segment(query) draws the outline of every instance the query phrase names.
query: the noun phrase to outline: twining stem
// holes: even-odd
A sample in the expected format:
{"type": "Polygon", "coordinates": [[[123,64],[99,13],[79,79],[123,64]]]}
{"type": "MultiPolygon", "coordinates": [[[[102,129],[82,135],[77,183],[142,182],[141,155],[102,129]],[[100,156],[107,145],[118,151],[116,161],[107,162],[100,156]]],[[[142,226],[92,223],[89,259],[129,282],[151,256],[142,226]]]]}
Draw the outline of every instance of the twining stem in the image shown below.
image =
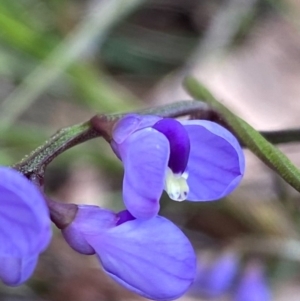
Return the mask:
{"type": "MultiPolygon", "coordinates": [[[[38,176],[41,182],[43,181],[44,173],[46,166],[59,155],[70,148],[94,138],[102,137],[109,141],[111,140],[112,131],[115,123],[127,113],[121,114],[111,114],[107,115],[103,114],[96,115],[86,122],[74,125],[60,130],[43,144],[37,148],[19,162],[12,166],[28,177],[34,175],[38,176]]],[[[142,110],[131,113],[157,115],[163,117],[177,118],[178,117],[187,116],[191,119],[201,119],[213,121],[222,125],[234,133],[234,131],[228,124],[218,111],[210,106],[206,103],[199,101],[182,101],[176,103],[142,110]]],[[[300,129],[293,129],[289,130],[270,132],[259,132],[270,142],[276,144],[296,141],[300,141],[300,129]]],[[[240,141],[243,146],[243,141],[240,141]]]]}
{"type": "Polygon", "coordinates": [[[12,167],[21,172],[28,177],[33,174],[38,174],[39,176],[43,176],[44,170],[47,164],[49,164],[53,159],[66,150],[76,145],[93,138],[97,136],[97,132],[93,130],[89,122],[78,124],[70,127],[64,128],[60,130],[48,140],[12,167]]]}
{"type": "MultiPolygon", "coordinates": [[[[47,165],[60,154],[72,147],[94,138],[102,137],[109,141],[111,140],[111,136],[114,124],[128,112],[121,114],[111,114],[107,115],[103,114],[96,115],[86,122],[74,125],[60,130],[43,144],[37,148],[30,154],[14,165],[13,167],[28,177],[32,176],[34,174],[38,176],[41,182],[43,182],[44,172],[47,165]]],[[[218,119],[217,113],[210,108],[207,104],[195,101],[184,101],[173,104],[142,110],[135,113],[144,114],[149,114],[158,115],[164,117],[177,117],[189,115],[193,118],[208,119],[218,119]]]]}

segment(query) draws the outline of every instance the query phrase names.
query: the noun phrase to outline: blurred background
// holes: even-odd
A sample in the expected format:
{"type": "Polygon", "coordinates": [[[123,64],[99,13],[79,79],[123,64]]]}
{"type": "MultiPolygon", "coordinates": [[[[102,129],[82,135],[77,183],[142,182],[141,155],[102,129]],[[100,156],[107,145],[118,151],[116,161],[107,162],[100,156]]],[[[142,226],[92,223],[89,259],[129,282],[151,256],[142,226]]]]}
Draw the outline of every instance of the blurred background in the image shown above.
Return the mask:
{"type": "MultiPolygon", "coordinates": [[[[8,165],[17,162],[62,127],[85,121],[97,113],[121,112],[192,99],[182,88],[182,80],[188,74],[192,74],[200,80],[225,104],[259,130],[277,130],[300,126],[300,2],[295,0],[51,0],[0,0],[0,165],[8,165]]],[[[240,187],[225,200],[206,203],[173,202],[163,197],[161,213],[180,226],[191,240],[199,256],[199,276],[193,287],[181,300],[233,300],[242,278],[253,271],[261,275],[276,301],[299,300],[300,282],[299,195],[246,149],[246,174],[240,187]],[[219,294],[208,284],[203,284],[202,276],[232,279],[219,262],[223,258],[236,273],[229,285],[224,284],[219,294]]],[[[54,228],[54,237],[48,250],[41,256],[35,274],[27,284],[17,288],[10,288],[0,285],[0,300],[46,300],[53,301],[144,300],[116,284],[103,273],[95,257],[79,255],[65,243],[58,230],[54,228]]],[[[116,210],[123,209],[121,197],[122,167],[108,145],[99,138],[69,150],[49,165],[46,175],[46,190],[53,198],[64,202],[94,204],[116,210]]],[[[300,165],[297,143],[279,146],[296,165],[300,165]]],[[[265,301],[259,298],[246,301],[265,301]]]]}

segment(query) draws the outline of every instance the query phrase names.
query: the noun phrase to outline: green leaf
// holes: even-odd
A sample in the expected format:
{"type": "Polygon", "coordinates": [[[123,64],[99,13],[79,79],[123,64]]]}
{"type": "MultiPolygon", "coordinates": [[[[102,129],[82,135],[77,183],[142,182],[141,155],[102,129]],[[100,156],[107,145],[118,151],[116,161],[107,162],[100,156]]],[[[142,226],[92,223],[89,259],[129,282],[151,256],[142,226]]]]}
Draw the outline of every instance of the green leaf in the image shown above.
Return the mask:
{"type": "Polygon", "coordinates": [[[213,108],[217,110],[234,132],[234,133],[240,140],[247,147],[259,158],[267,165],[280,175],[283,179],[298,191],[300,191],[300,172],[298,168],[278,149],[269,142],[258,132],[250,125],[242,119],[238,117],[229,110],[222,104],[216,100],[214,96],[201,84],[194,79],[195,78],[187,77],[184,84],[186,89],[192,96],[209,104],[213,108]]]}

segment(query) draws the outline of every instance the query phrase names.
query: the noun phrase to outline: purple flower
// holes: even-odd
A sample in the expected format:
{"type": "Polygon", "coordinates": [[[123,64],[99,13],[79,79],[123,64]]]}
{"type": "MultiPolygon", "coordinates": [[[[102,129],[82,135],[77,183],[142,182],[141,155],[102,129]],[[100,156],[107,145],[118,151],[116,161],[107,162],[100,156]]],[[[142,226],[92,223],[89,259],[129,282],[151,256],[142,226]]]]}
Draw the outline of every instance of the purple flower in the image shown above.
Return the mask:
{"type": "Polygon", "coordinates": [[[207,297],[217,297],[227,292],[233,284],[235,276],[237,275],[239,268],[239,259],[237,255],[231,252],[225,252],[216,260],[210,264],[202,264],[198,270],[197,277],[190,293],[194,294],[199,295],[207,297]]]}
{"type": "Polygon", "coordinates": [[[246,268],[238,285],[235,295],[234,301],[271,301],[271,294],[270,289],[265,277],[263,268],[260,264],[256,263],[250,263],[246,268]]]}
{"type": "Polygon", "coordinates": [[[126,206],[133,216],[146,219],[155,216],[159,210],[159,200],[164,188],[172,200],[181,201],[185,200],[196,201],[205,201],[214,200],[224,197],[235,189],[243,176],[245,163],[243,152],[235,137],[228,131],[219,125],[210,121],[196,120],[179,121],[168,118],[161,118],[157,116],[129,114],[120,120],[115,126],[113,131],[111,145],[114,151],[124,164],[123,197],[126,206]]]}
{"type": "Polygon", "coordinates": [[[160,300],[173,300],[185,293],[194,279],[196,271],[196,257],[193,249],[188,239],[172,222],[160,216],[147,220],[136,219],[127,211],[123,211],[117,214],[111,211],[102,209],[96,206],[80,206],[75,220],[63,231],[64,237],[71,247],[82,254],[92,254],[96,253],[106,273],[119,283],[135,293],[151,299],[160,300]]]}
{"type": "Polygon", "coordinates": [[[13,286],[18,285],[26,281],[31,275],[36,265],[39,255],[47,246],[51,237],[51,231],[49,213],[42,195],[39,191],[27,178],[11,168],[5,167],[0,167],[0,242],[0,278],[5,284],[13,286]]]}

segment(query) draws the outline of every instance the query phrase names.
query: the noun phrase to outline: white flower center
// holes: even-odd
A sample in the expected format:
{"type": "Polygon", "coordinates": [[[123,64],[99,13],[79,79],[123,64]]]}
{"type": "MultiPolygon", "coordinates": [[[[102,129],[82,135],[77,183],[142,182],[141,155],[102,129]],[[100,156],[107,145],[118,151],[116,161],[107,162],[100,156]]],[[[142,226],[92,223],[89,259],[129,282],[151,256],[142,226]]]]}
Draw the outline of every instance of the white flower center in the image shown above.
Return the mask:
{"type": "Polygon", "coordinates": [[[170,168],[168,166],[167,171],[167,173],[165,183],[165,190],[168,194],[171,199],[177,201],[182,201],[186,200],[189,191],[189,187],[186,180],[187,180],[188,175],[187,173],[179,174],[174,174],[170,168]]]}

